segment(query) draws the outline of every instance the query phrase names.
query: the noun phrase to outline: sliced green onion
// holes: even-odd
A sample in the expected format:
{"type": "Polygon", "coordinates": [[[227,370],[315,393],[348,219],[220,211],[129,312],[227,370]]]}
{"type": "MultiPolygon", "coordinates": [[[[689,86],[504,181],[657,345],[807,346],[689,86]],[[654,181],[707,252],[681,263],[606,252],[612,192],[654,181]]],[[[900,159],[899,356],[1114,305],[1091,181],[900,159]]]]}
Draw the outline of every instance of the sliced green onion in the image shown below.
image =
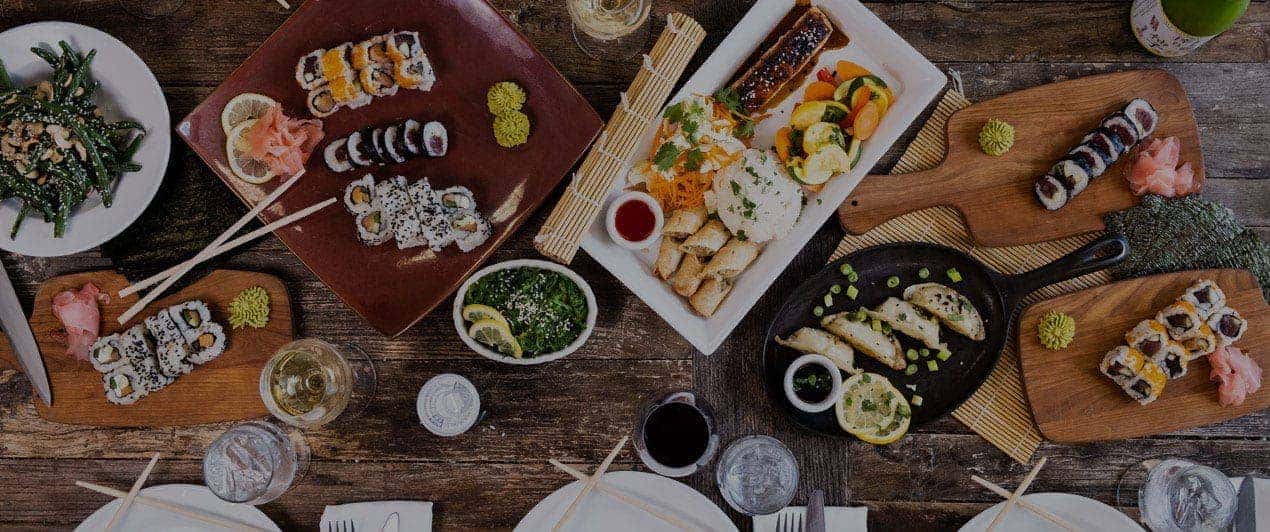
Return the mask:
{"type": "Polygon", "coordinates": [[[909,364],[905,370],[905,375],[910,376],[914,375],[919,369],[917,365],[913,364],[909,364]]]}
{"type": "Polygon", "coordinates": [[[825,306],[828,307],[832,307],[833,305],[833,299],[831,294],[825,294],[823,297],[823,301],[825,306]]]}
{"type": "Polygon", "coordinates": [[[955,268],[951,268],[946,272],[949,279],[954,282],[958,282],[962,281],[962,277],[959,271],[955,268]]]}
{"type": "Polygon", "coordinates": [[[926,348],[922,348],[918,351],[922,357],[928,357],[930,354],[930,350],[926,348]]]}
{"type": "Polygon", "coordinates": [[[934,360],[927,360],[927,369],[932,372],[936,372],[939,370],[938,363],[934,360]]]}
{"type": "Polygon", "coordinates": [[[892,333],[892,329],[891,325],[887,322],[882,322],[881,325],[881,331],[885,334],[890,334],[892,333]]]}
{"type": "Polygon", "coordinates": [[[856,299],[859,293],[858,289],[853,285],[849,285],[846,291],[846,294],[849,299],[854,300],[856,299]]]}
{"type": "Polygon", "coordinates": [[[952,356],[951,352],[945,350],[941,350],[936,356],[937,359],[941,361],[946,361],[952,356]]]}
{"type": "Polygon", "coordinates": [[[918,395],[914,395],[911,399],[910,403],[914,406],[918,406],[918,407],[922,406],[923,400],[922,396],[918,395]]]}
{"type": "Polygon", "coordinates": [[[895,276],[890,276],[886,281],[886,285],[891,288],[899,287],[900,282],[899,277],[895,276]]]}
{"type": "Polygon", "coordinates": [[[830,287],[830,292],[833,294],[839,294],[842,292],[842,288],[840,284],[835,284],[830,287]]]}
{"type": "Polygon", "coordinates": [[[867,318],[867,314],[862,308],[856,310],[852,315],[853,322],[854,321],[864,322],[867,318]]]}
{"type": "MultiPolygon", "coordinates": [[[[918,354],[916,350],[911,348],[906,351],[905,355],[908,360],[912,361],[916,361],[918,358],[918,354]]],[[[912,367],[914,366],[909,366],[912,367]]]]}
{"type": "Polygon", "coordinates": [[[928,268],[922,267],[918,272],[918,277],[922,279],[926,279],[929,278],[930,274],[930,270],[928,268]]]}
{"type": "Polygon", "coordinates": [[[852,266],[848,263],[844,263],[840,266],[839,270],[842,275],[848,275],[853,272],[852,266]]]}
{"type": "Polygon", "coordinates": [[[820,306],[816,306],[813,310],[812,312],[815,317],[822,317],[825,311],[825,309],[824,308],[820,306]]]}
{"type": "Polygon", "coordinates": [[[852,271],[846,274],[848,281],[852,283],[859,281],[859,273],[852,271]]]}

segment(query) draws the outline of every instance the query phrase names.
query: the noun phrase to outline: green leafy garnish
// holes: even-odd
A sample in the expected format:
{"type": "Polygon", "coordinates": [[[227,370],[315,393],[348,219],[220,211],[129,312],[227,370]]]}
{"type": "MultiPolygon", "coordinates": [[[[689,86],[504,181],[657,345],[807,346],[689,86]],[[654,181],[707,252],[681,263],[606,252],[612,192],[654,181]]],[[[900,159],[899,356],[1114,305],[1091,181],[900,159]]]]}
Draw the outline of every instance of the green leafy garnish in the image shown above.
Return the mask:
{"type": "Polygon", "coordinates": [[[666,142],[661,145],[654,156],[654,163],[660,171],[664,171],[669,170],[675,163],[681,151],[676,145],[670,142],[666,142]]]}

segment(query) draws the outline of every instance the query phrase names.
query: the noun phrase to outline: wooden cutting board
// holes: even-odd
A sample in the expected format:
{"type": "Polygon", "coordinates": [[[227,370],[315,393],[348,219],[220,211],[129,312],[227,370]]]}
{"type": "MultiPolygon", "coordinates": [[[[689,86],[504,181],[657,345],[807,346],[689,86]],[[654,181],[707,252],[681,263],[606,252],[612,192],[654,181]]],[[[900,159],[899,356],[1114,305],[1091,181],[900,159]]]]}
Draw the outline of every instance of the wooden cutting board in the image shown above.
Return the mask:
{"type": "Polygon", "coordinates": [[[1181,295],[1184,289],[1203,277],[1218,283],[1228,298],[1228,304],[1250,322],[1246,334],[1234,345],[1258,362],[1270,379],[1270,310],[1253,275],[1245,270],[1226,269],[1180,272],[1128,280],[1085,290],[1038,303],[1024,311],[1019,326],[1019,355],[1026,392],[1036,422],[1045,438],[1057,442],[1083,442],[1141,437],[1220,422],[1270,407],[1270,385],[1265,385],[1238,407],[1222,407],[1218,402],[1217,385],[1208,380],[1211,367],[1206,359],[1192,361],[1185,376],[1168,382],[1160,398],[1146,406],[1137,404],[1097,370],[1104,353],[1124,343],[1123,335],[1143,319],[1150,318],[1181,295]],[[1077,337],[1067,349],[1055,351],[1042,347],[1036,333],[1041,318],[1049,311],[1065,312],[1077,322],[1077,337]]]}
{"type": "Polygon", "coordinates": [[[1084,191],[1058,211],[1048,211],[1037,201],[1032,188],[1034,177],[1042,175],[1106,117],[1136,97],[1146,98],[1158,111],[1161,119],[1153,138],[1178,137],[1182,146],[1181,160],[1193,163],[1198,178],[1203,180],[1204,168],[1197,126],[1185,90],[1177,79],[1163,70],[1139,70],[1092,76],[1049,84],[1012,93],[956,111],[948,121],[948,149],[944,161],[935,169],[907,174],[866,176],[839,209],[839,218],[846,232],[859,235],[894,217],[923,208],[946,205],[960,210],[975,244],[994,247],[1034,243],[1103,230],[1102,215],[1137,204],[1124,179],[1134,152],[1125,155],[1084,191]],[[986,156],[979,147],[978,134],[983,124],[995,117],[1014,126],[1016,139],[1013,148],[1001,157],[986,156]]]}
{"type": "MultiPolygon", "coordinates": [[[[30,320],[31,328],[44,359],[50,382],[53,404],[51,408],[35,397],[34,402],[41,417],[60,423],[118,427],[151,427],[193,425],[260,417],[268,414],[258,392],[260,370],[277,349],[293,339],[292,315],[289,298],[282,282],[272,275],[243,271],[217,270],[187,287],[152,303],[122,328],[115,319],[139,299],[136,294],[122,299],[112,295],[130,284],[121,274],[107,270],[73,274],[53,278],[39,285],[30,320]],[[130,405],[114,405],[105,399],[102,376],[87,362],[71,358],[66,353],[66,336],[61,323],[52,313],[51,301],[54,295],[64,290],[80,288],[89,281],[111,297],[109,302],[101,305],[102,334],[116,333],[136,325],[159,310],[180,302],[195,299],[201,300],[209,306],[214,321],[222,325],[227,335],[227,349],[219,358],[180,377],[172,384],[130,405]],[[267,327],[234,329],[229,325],[228,312],[230,301],[243,290],[255,286],[263,287],[270,295],[271,311],[267,327]]],[[[4,340],[0,345],[0,366],[18,369],[10,344],[4,340]]]]}

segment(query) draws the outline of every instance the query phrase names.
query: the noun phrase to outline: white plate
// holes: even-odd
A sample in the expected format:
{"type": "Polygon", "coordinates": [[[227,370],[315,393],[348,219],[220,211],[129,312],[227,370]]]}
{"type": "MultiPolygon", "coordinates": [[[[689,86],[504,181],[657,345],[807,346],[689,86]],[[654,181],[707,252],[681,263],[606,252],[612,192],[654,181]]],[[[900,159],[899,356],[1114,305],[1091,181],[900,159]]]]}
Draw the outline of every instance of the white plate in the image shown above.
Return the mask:
{"type": "Polygon", "coordinates": [[[110,35],[90,27],[64,22],[41,22],[20,26],[0,33],[0,57],[16,84],[26,86],[48,78],[52,70],[47,63],[30,52],[31,47],[42,47],[59,51],[58,42],[63,39],[83,55],[95,49],[97,53],[90,67],[91,77],[103,84],[95,100],[108,120],[133,119],[144,127],[146,135],[134,160],[143,166],[141,171],[121,174],[116,184],[114,201],[109,209],[103,206],[99,195],[91,194],[71,216],[66,232],[62,238],[53,238],[53,225],[36,215],[26,218],[16,239],[9,238],[10,230],[20,208],[16,199],[0,202],[0,249],[31,256],[60,256],[76,253],[98,246],[123,231],[143,212],[157,192],[167,167],[170,148],[170,116],[164,96],[156,79],[141,59],[128,47],[110,35]]]}
{"type": "MultiPolygon", "coordinates": [[[[873,136],[864,143],[861,161],[850,173],[833,178],[818,195],[812,194],[790,236],[767,244],[758,259],[737,279],[736,285],[712,318],[702,318],[691,311],[684,299],[675,294],[670,287],[650,272],[658,246],[637,253],[621,248],[608,237],[602,219],[593,224],[581,243],[583,248],[645,302],[696,348],[708,356],[718,347],[806,243],[831,216],[861,180],[947,83],[945,75],[856,0],[812,0],[811,4],[820,7],[850,40],[846,47],[823,52],[805,80],[757,126],[753,145],[762,148],[770,148],[776,130],[788,124],[789,116],[807,84],[815,81],[814,70],[843,59],[857,62],[883,79],[894,91],[897,98],[873,136]]],[[[794,0],[761,0],[754,6],[673,99],[672,104],[692,94],[711,94],[729,81],[756,48],[794,5],[794,0]]],[[[656,129],[656,123],[647,129],[637,154],[648,154],[656,129]]],[[[626,185],[625,178],[617,179],[605,203],[620,194],[626,185]]]]}
{"type": "MultiPolygon", "coordinates": [[[[1096,530],[1104,532],[1124,531],[1129,532],[1142,532],[1142,527],[1126,515],[1101,502],[1081,496],[1063,493],[1038,493],[1025,495],[1021,498],[1045,509],[1067,521],[1078,530],[1096,530]]],[[[1016,505],[999,523],[997,529],[1019,532],[1062,531],[1060,527],[1016,505]]],[[[982,512],[964,525],[959,531],[963,532],[984,531],[1004,504],[1004,501],[982,512]]]]}
{"type": "MultiPolygon", "coordinates": [[[[608,472],[603,477],[604,481],[699,529],[709,531],[737,531],[736,527],[725,513],[704,496],[686,485],[671,479],[654,474],[632,471],[608,472]]],[[[563,529],[567,531],[644,532],[673,531],[679,530],[640,510],[593,490],[581,504],[563,529]]],[[[583,486],[581,481],[575,481],[559,489],[537,504],[516,526],[515,532],[550,531],[583,486]]]]}
{"type": "MultiPolygon", "coordinates": [[[[263,512],[253,506],[226,502],[218,498],[207,487],[187,484],[170,484],[144,488],[139,494],[207,512],[234,521],[266,530],[280,530],[263,512]]],[[[222,531],[222,528],[206,525],[187,517],[134,502],[118,525],[116,530],[129,531],[222,531]]],[[[76,532],[96,532],[104,530],[121,501],[116,499],[94,512],[76,528],[76,532]]]]}

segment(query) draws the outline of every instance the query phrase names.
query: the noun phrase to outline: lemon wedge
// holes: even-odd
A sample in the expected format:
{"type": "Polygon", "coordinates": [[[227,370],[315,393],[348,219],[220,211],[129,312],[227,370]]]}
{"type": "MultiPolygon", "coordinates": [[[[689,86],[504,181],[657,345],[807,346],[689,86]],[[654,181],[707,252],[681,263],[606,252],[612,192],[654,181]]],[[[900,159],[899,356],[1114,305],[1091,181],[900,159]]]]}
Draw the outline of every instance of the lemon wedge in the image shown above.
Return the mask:
{"type": "Polygon", "coordinates": [[[256,123],[256,119],[248,119],[235,126],[227,135],[226,146],[226,152],[230,170],[239,178],[249,183],[256,184],[266,183],[274,177],[275,173],[269,169],[267,164],[247,156],[248,147],[244,137],[245,133],[256,123]]]}
{"type": "Polygon", "coordinates": [[[834,409],[838,422],[842,429],[868,443],[882,445],[893,443],[903,437],[907,432],[911,418],[911,408],[904,396],[883,376],[870,373],[864,373],[850,377],[844,384],[844,394],[834,409]]]}
{"type": "Polygon", "coordinates": [[[226,104],[222,111],[221,122],[222,127],[227,136],[238,125],[248,120],[261,118],[270,107],[277,105],[276,101],[269,97],[258,93],[244,93],[236,96],[226,104]]]}
{"type": "Polygon", "coordinates": [[[524,355],[521,347],[506,324],[493,319],[483,319],[474,323],[468,331],[470,336],[477,341],[493,348],[503,354],[519,359],[524,355]]]}
{"type": "Polygon", "coordinates": [[[465,321],[474,322],[485,320],[493,320],[508,326],[508,323],[502,314],[496,309],[488,305],[476,304],[468,304],[463,307],[461,311],[462,317],[465,321]]]}

